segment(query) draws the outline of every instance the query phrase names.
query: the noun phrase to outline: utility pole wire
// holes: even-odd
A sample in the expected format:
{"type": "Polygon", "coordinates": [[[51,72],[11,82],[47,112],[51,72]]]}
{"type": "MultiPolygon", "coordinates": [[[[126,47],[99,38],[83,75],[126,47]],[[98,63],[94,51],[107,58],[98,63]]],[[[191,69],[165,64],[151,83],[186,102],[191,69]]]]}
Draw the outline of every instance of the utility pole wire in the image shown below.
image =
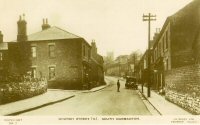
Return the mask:
{"type": "MultiPolygon", "coordinates": [[[[147,14],[149,15],[144,15],[143,13],[143,21],[148,21],[148,51],[147,52],[148,56],[147,54],[148,58],[148,68],[147,66],[148,70],[148,87],[147,96],[150,97],[150,93],[151,79],[151,63],[150,58],[151,60],[150,53],[150,48],[151,50],[150,45],[150,33],[151,25],[151,21],[156,21],[156,15],[151,15],[151,13],[147,14]]],[[[142,86],[142,91],[143,89],[143,84],[142,86]]]]}

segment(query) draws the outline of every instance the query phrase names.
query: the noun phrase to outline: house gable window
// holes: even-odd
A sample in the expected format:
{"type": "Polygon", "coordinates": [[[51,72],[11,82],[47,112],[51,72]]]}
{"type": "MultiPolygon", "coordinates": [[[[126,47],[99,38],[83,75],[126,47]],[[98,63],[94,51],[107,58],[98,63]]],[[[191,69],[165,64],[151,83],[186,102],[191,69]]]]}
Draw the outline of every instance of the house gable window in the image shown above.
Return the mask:
{"type": "Polygon", "coordinates": [[[37,54],[36,50],[36,46],[32,46],[31,49],[31,53],[33,58],[35,58],[37,54]]]}
{"type": "Polygon", "coordinates": [[[49,56],[50,58],[54,58],[55,56],[55,45],[51,44],[49,46],[49,56]]]}

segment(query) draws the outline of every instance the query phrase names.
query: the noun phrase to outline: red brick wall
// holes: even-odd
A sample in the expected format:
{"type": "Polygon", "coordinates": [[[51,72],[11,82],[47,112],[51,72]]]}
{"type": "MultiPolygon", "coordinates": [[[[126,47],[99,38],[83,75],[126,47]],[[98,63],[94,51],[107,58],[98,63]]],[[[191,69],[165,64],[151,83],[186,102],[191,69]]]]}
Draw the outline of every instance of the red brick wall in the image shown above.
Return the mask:
{"type": "Polygon", "coordinates": [[[165,76],[166,92],[166,99],[182,107],[195,114],[200,114],[200,65],[191,65],[189,66],[182,67],[174,69],[173,69],[170,71],[166,72],[165,76]]]}
{"type": "Polygon", "coordinates": [[[79,89],[81,88],[82,80],[82,47],[81,49],[82,43],[82,39],[72,39],[68,40],[44,41],[32,42],[32,46],[33,45],[37,47],[37,57],[34,59],[32,59],[33,64],[31,65],[36,66],[37,77],[40,77],[40,73],[41,74],[47,78],[49,78],[49,66],[55,66],[56,70],[56,75],[55,79],[50,81],[49,83],[49,87],[57,88],[72,89],[79,89]],[[55,58],[49,58],[48,51],[49,53],[48,47],[48,43],[55,44],[55,58]]]}

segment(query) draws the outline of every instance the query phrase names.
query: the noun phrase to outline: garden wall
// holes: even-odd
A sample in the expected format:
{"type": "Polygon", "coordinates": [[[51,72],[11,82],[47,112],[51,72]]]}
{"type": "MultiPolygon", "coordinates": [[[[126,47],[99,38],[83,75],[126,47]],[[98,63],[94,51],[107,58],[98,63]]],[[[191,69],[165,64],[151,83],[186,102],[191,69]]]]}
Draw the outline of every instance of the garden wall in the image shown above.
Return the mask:
{"type": "Polygon", "coordinates": [[[47,84],[46,80],[45,80],[29,79],[31,80],[26,80],[19,82],[1,82],[0,87],[0,104],[3,104],[11,102],[28,98],[44,93],[47,91],[47,84]]]}
{"type": "Polygon", "coordinates": [[[165,76],[166,90],[166,99],[176,104],[193,113],[194,114],[200,114],[200,65],[194,65],[190,66],[187,66],[174,69],[170,70],[171,71],[166,72],[165,76]]]}

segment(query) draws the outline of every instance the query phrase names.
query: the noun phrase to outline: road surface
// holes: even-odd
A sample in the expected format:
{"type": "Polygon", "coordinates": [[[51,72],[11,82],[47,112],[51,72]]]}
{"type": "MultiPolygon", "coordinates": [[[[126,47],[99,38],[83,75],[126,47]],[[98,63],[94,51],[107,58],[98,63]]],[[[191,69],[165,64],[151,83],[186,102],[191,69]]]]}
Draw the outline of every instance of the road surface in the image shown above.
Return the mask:
{"type": "Polygon", "coordinates": [[[19,115],[26,116],[34,116],[63,115],[151,115],[151,114],[144,103],[136,90],[125,89],[124,85],[125,83],[124,81],[120,81],[121,85],[120,90],[120,92],[117,92],[117,87],[116,82],[117,84],[117,80],[116,78],[112,78],[108,77],[110,78],[106,78],[107,83],[111,85],[102,90],[95,92],[89,93],[85,93],[77,94],[75,97],[65,101],[48,106],[35,110],[21,114],[19,115]]]}

